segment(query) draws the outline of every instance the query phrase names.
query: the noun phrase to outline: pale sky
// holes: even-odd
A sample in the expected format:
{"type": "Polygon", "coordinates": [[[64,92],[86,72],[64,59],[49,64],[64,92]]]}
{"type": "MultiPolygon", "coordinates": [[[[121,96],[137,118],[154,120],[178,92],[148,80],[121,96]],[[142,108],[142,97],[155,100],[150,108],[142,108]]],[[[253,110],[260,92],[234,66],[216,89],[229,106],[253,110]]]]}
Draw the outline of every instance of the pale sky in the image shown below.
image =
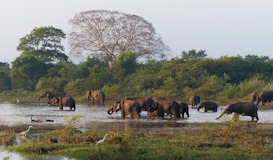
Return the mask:
{"type": "MultiPolygon", "coordinates": [[[[161,34],[162,40],[172,49],[172,54],[170,57],[180,56],[182,51],[187,51],[192,49],[201,50],[206,50],[207,57],[212,58],[218,58],[222,56],[234,56],[239,55],[243,56],[250,54],[261,56],[269,56],[272,60],[273,56],[273,0],[163,0],[66,0],[6,0],[1,2],[0,11],[0,19],[1,23],[0,34],[0,62],[6,62],[10,63],[16,59],[21,53],[16,50],[19,43],[20,38],[28,34],[36,27],[52,26],[61,29],[66,33],[70,31],[72,26],[68,22],[75,14],[83,11],[101,9],[115,11],[119,11],[140,16],[154,25],[157,33],[161,34]]],[[[64,41],[65,51],[68,56],[69,48],[66,41],[64,41]]]]}

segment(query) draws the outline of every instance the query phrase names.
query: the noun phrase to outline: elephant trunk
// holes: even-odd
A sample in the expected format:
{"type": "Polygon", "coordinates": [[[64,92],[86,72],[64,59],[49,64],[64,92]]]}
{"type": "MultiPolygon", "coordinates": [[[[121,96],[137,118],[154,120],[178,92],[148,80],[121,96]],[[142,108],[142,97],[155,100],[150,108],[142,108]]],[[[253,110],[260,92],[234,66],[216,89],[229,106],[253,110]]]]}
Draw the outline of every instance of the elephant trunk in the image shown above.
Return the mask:
{"type": "Polygon", "coordinates": [[[112,110],[114,109],[110,108],[107,113],[110,115],[112,115],[114,111],[112,110]]]}

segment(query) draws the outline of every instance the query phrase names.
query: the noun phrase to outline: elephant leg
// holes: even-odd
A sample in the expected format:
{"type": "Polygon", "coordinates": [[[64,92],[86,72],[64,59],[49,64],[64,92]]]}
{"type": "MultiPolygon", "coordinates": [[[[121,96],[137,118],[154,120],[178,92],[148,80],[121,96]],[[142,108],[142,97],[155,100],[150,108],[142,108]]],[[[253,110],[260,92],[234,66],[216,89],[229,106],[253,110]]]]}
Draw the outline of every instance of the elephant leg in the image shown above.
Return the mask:
{"type": "Polygon", "coordinates": [[[256,106],[257,104],[257,107],[260,101],[260,99],[258,98],[256,106]]]}
{"type": "Polygon", "coordinates": [[[121,114],[122,118],[125,118],[125,115],[122,111],[121,114]]]}

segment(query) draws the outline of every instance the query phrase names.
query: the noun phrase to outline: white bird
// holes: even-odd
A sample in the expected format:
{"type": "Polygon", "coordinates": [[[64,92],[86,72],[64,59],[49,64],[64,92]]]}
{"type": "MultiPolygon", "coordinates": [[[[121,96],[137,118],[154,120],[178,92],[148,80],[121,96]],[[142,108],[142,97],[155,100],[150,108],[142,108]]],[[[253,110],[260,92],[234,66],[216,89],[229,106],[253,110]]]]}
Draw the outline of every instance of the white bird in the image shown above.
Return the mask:
{"type": "Polygon", "coordinates": [[[32,126],[29,126],[28,130],[22,132],[19,134],[26,136],[26,135],[30,130],[31,127],[34,127],[32,126]]]}
{"type": "Polygon", "coordinates": [[[102,144],[103,143],[105,139],[108,134],[109,133],[107,133],[102,140],[98,141],[96,144],[97,146],[100,142],[102,144]]]}
{"type": "Polygon", "coordinates": [[[19,99],[17,98],[16,97],[17,103],[19,103],[19,99]]]}

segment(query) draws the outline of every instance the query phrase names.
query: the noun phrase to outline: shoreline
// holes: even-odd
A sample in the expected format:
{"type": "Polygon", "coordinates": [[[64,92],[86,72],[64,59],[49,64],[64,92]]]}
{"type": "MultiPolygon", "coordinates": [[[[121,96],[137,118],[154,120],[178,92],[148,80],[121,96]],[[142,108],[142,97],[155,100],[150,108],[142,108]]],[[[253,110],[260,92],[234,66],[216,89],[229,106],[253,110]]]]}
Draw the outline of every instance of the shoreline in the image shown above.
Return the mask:
{"type": "MultiPolygon", "coordinates": [[[[42,103],[46,103],[47,101],[47,99],[46,98],[42,98],[39,102],[39,100],[38,98],[30,97],[18,97],[19,101],[26,102],[33,102],[42,103]]],[[[261,102],[258,106],[258,109],[265,110],[272,110],[273,108],[273,102],[269,104],[268,103],[263,106],[262,104],[261,106],[261,102]]],[[[0,97],[0,101],[12,101],[17,102],[17,98],[13,97],[0,97]]],[[[213,101],[211,102],[214,102],[218,104],[220,106],[225,106],[229,104],[236,103],[235,101],[225,102],[219,102],[211,100],[213,101]]],[[[80,104],[86,103],[87,105],[87,100],[82,100],[84,101],[77,100],[77,98],[75,98],[75,99],[77,103],[82,103],[80,104]]],[[[111,105],[115,100],[106,100],[105,103],[107,105],[111,105]]],[[[189,102],[185,101],[183,102],[186,102],[189,106],[189,102]]],[[[242,102],[248,102],[246,101],[239,101],[242,102]]],[[[93,105],[88,104],[91,106],[93,105]]],[[[254,104],[256,104],[255,101],[254,104]]],[[[120,99],[122,98],[117,98],[120,99]]]]}

